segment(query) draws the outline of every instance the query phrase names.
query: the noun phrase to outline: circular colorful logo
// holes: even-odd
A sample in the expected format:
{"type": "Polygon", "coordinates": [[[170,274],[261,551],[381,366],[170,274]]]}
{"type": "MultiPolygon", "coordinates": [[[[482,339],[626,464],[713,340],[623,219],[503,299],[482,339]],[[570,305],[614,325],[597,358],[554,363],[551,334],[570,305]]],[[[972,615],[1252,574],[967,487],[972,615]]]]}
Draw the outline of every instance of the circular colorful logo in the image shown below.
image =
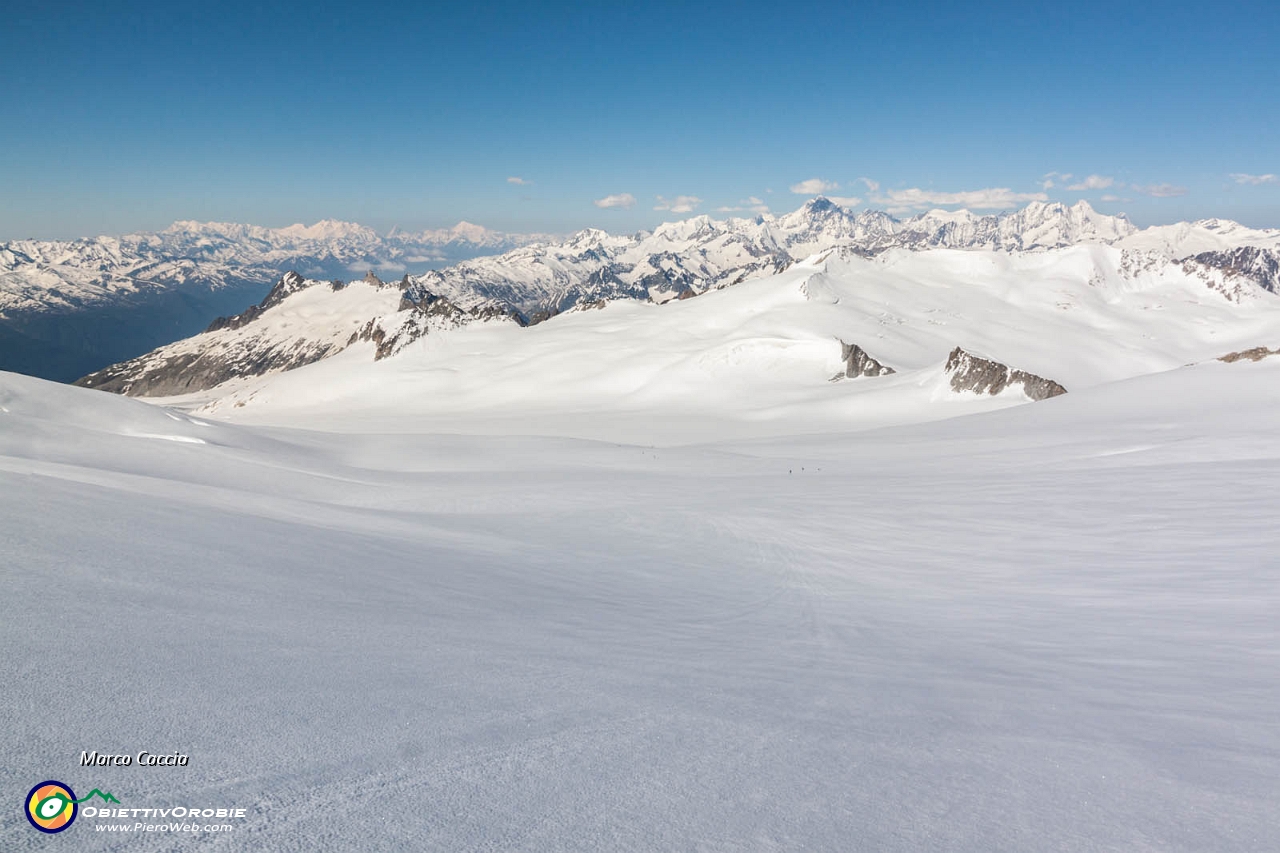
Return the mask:
{"type": "Polygon", "coordinates": [[[26,800],[26,813],[28,821],[37,829],[46,833],[56,833],[66,829],[74,822],[78,812],[75,795],[69,787],[61,782],[50,780],[34,786],[29,793],[26,800]]]}

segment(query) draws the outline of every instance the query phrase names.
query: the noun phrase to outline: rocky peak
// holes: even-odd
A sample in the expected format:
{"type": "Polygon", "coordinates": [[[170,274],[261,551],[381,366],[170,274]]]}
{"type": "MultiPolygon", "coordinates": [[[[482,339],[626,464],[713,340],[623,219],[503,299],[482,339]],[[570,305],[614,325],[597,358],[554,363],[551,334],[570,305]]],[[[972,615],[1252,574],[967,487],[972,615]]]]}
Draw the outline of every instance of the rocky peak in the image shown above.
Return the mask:
{"type": "Polygon", "coordinates": [[[1066,389],[1055,381],[1023,371],[1012,369],[1007,365],[969,353],[957,346],[950,354],[945,365],[945,370],[950,379],[950,387],[957,392],[970,391],[975,393],[995,395],[1012,386],[1018,386],[1029,399],[1036,401],[1066,393],[1066,389]]]}
{"type": "MultiPolygon", "coordinates": [[[[205,330],[206,333],[222,330],[233,330],[241,328],[255,321],[267,310],[281,303],[289,296],[318,282],[308,280],[295,271],[289,271],[281,278],[259,304],[253,305],[236,315],[216,317],[205,330]]],[[[331,290],[341,290],[342,283],[336,281],[331,284],[331,290]]]]}
{"type": "Polygon", "coordinates": [[[257,307],[264,309],[269,308],[279,303],[292,294],[306,288],[311,283],[297,272],[291,270],[283,275],[257,307]]]}
{"type": "Polygon", "coordinates": [[[824,216],[836,211],[843,212],[843,208],[824,196],[817,196],[805,204],[803,208],[806,213],[811,216],[824,216]]]}
{"type": "Polygon", "coordinates": [[[1218,358],[1217,360],[1222,362],[1229,363],[1245,360],[1256,362],[1268,357],[1280,355],[1280,348],[1270,349],[1265,346],[1259,346],[1250,349],[1229,353],[1218,358]]]}
{"type": "Polygon", "coordinates": [[[856,344],[851,344],[841,341],[842,351],[841,357],[846,366],[844,376],[849,378],[866,377],[874,377],[895,374],[895,370],[877,360],[856,344]]]}

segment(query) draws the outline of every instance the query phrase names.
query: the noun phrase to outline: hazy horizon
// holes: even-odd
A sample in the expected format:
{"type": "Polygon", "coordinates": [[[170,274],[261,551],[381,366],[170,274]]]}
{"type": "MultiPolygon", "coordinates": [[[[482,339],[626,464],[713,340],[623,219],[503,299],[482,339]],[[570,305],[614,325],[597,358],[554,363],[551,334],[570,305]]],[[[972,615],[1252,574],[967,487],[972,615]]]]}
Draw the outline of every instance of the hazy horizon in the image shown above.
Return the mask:
{"type": "MultiPolygon", "coordinates": [[[[177,219],[155,228],[136,229],[131,231],[63,236],[0,236],[0,245],[24,240],[71,241],[80,239],[117,238],[136,234],[159,233],[181,222],[193,222],[203,225],[240,225],[278,230],[299,226],[309,228],[324,222],[338,222],[370,228],[383,238],[397,232],[420,234],[429,231],[447,231],[463,225],[479,226],[495,233],[515,236],[534,235],[550,238],[566,237],[583,229],[597,228],[613,234],[629,234],[638,231],[650,231],[663,224],[703,216],[722,221],[728,218],[753,218],[758,215],[779,216],[797,211],[814,199],[809,198],[787,209],[753,212],[694,211],[682,214],[669,214],[640,229],[623,229],[600,224],[588,224],[566,231],[509,231],[491,227],[487,224],[460,219],[443,225],[431,225],[420,228],[408,228],[397,223],[385,228],[375,227],[368,222],[329,217],[305,221],[248,222],[244,221],[177,219]]],[[[1083,200],[1096,211],[1107,215],[1128,218],[1135,226],[1142,228],[1196,220],[1172,219],[1157,221],[1140,221],[1123,210],[1107,211],[1086,199],[1067,200],[1051,199],[1047,203],[1060,202],[1069,206],[1083,200]]],[[[1000,215],[1022,210],[1034,201],[1003,209],[973,209],[962,207],[937,206],[913,212],[890,214],[902,219],[939,210],[950,212],[968,209],[976,215],[1000,215]]],[[[1258,228],[1280,228],[1280,218],[1271,224],[1234,220],[1246,226],[1258,228]]],[[[864,204],[848,207],[855,211],[887,211],[882,207],[864,204]]],[[[427,269],[439,268],[443,262],[433,261],[422,268],[427,269]]],[[[1196,219],[1231,219],[1224,216],[1207,215],[1196,219]]]]}

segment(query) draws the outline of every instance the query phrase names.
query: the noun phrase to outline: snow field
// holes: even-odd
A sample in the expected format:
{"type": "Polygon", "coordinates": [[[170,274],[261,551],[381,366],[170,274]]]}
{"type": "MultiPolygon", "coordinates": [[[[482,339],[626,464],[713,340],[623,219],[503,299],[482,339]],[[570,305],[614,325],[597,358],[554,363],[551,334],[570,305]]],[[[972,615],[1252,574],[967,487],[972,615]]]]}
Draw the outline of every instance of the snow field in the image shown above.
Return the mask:
{"type": "MultiPolygon", "coordinates": [[[[10,751],[0,775],[13,799],[44,777],[112,791],[126,804],[246,806],[249,818],[217,836],[111,838],[76,825],[66,838],[82,850],[460,850],[495,849],[1262,850],[1280,845],[1280,740],[1273,721],[1280,694],[1280,537],[1276,535],[1280,364],[1206,364],[1081,390],[1045,402],[886,430],[758,437],[665,448],[547,436],[335,433],[228,424],[102,394],[0,373],[0,684],[0,720],[10,751]],[[77,768],[80,750],[139,751],[188,753],[188,768],[77,768]]],[[[14,810],[0,816],[0,847],[31,851],[48,845],[14,810]]]]}

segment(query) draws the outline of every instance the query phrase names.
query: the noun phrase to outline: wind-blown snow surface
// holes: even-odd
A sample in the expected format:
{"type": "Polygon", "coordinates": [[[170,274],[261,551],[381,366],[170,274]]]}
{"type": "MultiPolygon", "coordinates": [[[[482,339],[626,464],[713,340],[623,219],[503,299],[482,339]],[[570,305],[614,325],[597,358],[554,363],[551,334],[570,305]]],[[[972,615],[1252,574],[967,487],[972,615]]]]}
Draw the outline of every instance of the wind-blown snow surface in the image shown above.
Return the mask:
{"type": "MultiPolygon", "coordinates": [[[[1279,360],[1201,365],[1080,390],[1040,403],[891,430],[657,448],[548,437],[332,434],[220,424],[128,399],[0,373],[0,725],[7,737],[0,787],[11,804],[44,778],[113,792],[124,806],[244,806],[250,816],[225,835],[106,835],[84,816],[58,841],[80,850],[992,850],[1258,851],[1280,848],[1280,539],[1279,360]],[[186,752],[187,768],[78,768],[80,750],[186,752]]],[[[0,811],[0,848],[47,848],[16,808],[0,811]]]]}

